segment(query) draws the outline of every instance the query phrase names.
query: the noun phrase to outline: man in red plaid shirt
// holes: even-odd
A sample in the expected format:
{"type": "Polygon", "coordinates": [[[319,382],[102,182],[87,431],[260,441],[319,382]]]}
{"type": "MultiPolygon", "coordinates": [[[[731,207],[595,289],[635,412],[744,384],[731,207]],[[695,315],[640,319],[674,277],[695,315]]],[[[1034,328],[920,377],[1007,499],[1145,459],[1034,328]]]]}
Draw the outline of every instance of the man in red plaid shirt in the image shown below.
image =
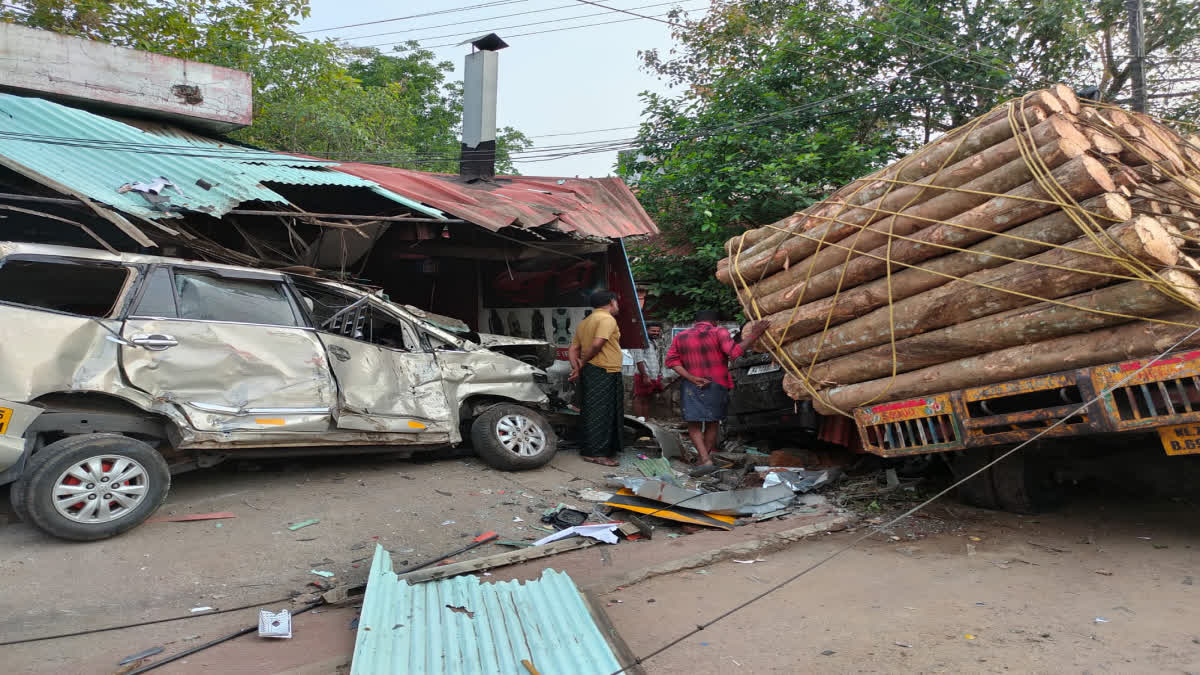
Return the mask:
{"type": "Polygon", "coordinates": [[[730,361],[739,357],[768,329],[769,323],[765,321],[756,322],[746,327],[740,343],[735,343],[727,330],[714,324],[720,317],[716,311],[707,310],[696,313],[694,326],[676,335],[669,350],[664,364],[678,373],[681,378],[681,403],[683,419],[687,422],[689,435],[699,454],[698,467],[712,467],[711,452],[716,450],[720,423],[725,419],[729,395],[733,382],[728,367],[730,361]]]}

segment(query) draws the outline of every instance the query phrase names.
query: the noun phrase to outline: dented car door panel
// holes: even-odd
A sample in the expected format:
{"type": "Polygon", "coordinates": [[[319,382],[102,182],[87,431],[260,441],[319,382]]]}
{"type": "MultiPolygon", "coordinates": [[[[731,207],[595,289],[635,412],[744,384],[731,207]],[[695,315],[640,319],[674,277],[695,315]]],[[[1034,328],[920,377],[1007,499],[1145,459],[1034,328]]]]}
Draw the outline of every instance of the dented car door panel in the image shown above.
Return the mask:
{"type": "Polygon", "coordinates": [[[329,428],[332,408],[336,400],[323,349],[312,330],[303,328],[166,319],[130,318],[125,324],[122,336],[132,342],[142,336],[160,340],[159,345],[121,347],[121,362],[127,381],[159,400],[174,403],[184,411],[194,428],[200,431],[323,431],[329,428]]]}
{"type": "Polygon", "coordinates": [[[335,420],[338,428],[377,432],[391,432],[422,435],[440,434],[443,439],[458,440],[441,382],[441,375],[432,354],[386,348],[338,335],[320,332],[320,338],[326,345],[330,363],[339,386],[339,402],[335,420]]]}

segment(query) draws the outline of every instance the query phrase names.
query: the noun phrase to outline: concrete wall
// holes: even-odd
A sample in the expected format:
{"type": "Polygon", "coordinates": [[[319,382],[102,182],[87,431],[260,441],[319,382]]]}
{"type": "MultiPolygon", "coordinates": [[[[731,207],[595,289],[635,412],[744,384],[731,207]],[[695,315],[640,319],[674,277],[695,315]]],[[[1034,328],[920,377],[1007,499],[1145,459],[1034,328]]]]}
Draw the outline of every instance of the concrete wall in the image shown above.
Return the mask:
{"type": "Polygon", "coordinates": [[[250,125],[252,119],[252,82],[248,73],[197,62],[168,57],[6,23],[0,23],[0,90],[43,97],[104,113],[156,118],[208,131],[225,132],[250,125]]]}

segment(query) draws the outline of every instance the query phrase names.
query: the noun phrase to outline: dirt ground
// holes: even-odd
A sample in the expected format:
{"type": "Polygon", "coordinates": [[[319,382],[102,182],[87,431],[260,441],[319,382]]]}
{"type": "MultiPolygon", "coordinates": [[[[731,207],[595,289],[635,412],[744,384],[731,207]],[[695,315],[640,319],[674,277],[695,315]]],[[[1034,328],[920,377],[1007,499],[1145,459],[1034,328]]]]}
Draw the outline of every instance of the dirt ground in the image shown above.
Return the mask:
{"type": "MultiPolygon", "coordinates": [[[[648,673],[785,672],[1200,672],[1200,607],[1194,594],[1200,540],[1193,503],[1110,498],[1099,494],[1078,498],[1061,512],[1035,517],[993,513],[948,503],[869,541],[645,663],[648,673]]],[[[0,599],[0,642],[185,615],[195,607],[289,606],[285,598],[320,578],[309,570],[333,571],[336,583],[362,579],[376,541],[392,551],[399,565],[459,547],[485,529],[512,540],[545,534],[533,529],[542,509],[562,501],[588,508],[574,493],[602,482],[606,470],[562,452],[548,468],[515,474],[489,470],[473,457],[431,461],[311,460],[254,471],[215,470],[178,476],[162,515],[231,510],[237,519],[183,523],[148,523],[114,540],[85,544],[56,541],[12,520],[0,527],[0,573],[7,583],[0,599]],[[322,522],[291,532],[286,526],[311,517],[322,522]]],[[[716,532],[586,549],[496,572],[494,578],[532,578],[545,566],[567,570],[582,588],[593,590],[634,653],[643,656],[845,546],[866,530],[817,535],[785,549],[750,556],[754,563],[705,563],[707,551],[767,539],[809,521],[794,518],[716,532]],[[689,569],[625,586],[628,574],[673,560],[691,561],[689,569]]],[[[248,609],[117,631],[0,647],[4,673],[114,673],[120,658],[159,645],[170,655],[255,622],[258,610],[248,609]]],[[[355,610],[324,608],[296,618],[296,639],[268,643],[250,635],[160,669],[161,673],[287,673],[294,675],[344,672],[353,647],[355,610]]]]}
{"type": "MultiPolygon", "coordinates": [[[[938,506],[931,513],[961,526],[961,530],[910,540],[904,527],[896,530],[902,541],[869,541],[646,662],[649,673],[1095,673],[1200,673],[1200,596],[1194,582],[1200,575],[1200,536],[1195,505],[1096,499],[1074,503],[1062,512],[1034,517],[992,513],[956,506],[951,515],[938,506]]],[[[644,656],[696,626],[760,594],[847,545],[859,533],[840,533],[805,542],[746,565],[730,561],[654,579],[606,596],[606,610],[635,653],[644,656]]]]}

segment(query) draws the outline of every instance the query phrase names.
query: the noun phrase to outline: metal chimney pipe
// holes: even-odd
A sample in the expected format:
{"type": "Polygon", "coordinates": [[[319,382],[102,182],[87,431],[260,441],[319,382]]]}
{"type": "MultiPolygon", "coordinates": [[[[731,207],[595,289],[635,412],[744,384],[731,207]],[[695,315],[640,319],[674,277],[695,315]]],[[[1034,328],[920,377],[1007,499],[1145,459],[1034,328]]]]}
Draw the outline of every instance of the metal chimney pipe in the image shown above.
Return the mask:
{"type": "Polygon", "coordinates": [[[495,176],[497,100],[498,51],[508,46],[500,37],[493,33],[470,41],[475,50],[466,56],[464,69],[463,122],[459,174],[467,180],[489,179],[495,176]]]}

